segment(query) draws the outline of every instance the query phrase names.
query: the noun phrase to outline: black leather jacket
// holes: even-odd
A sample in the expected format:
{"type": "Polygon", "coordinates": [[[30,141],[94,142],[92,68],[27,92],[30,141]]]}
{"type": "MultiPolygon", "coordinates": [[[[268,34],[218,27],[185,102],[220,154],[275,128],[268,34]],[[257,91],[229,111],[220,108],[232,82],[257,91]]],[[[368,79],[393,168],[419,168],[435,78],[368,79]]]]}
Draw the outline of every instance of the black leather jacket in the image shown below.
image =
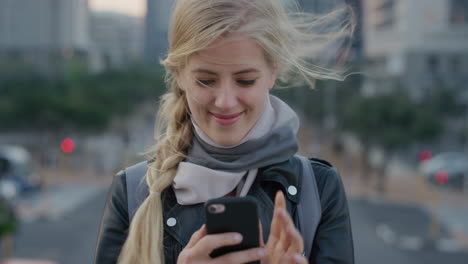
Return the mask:
{"type": "MultiPolygon", "coordinates": [[[[315,235],[309,263],[326,264],[354,264],[354,252],[349,212],[344,189],[339,174],[326,162],[319,160],[310,160],[315,173],[322,211],[322,216],[315,235]]],[[[100,227],[95,254],[95,264],[113,264],[117,262],[118,256],[127,236],[129,224],[127,202],[125,173],[121,171],[115,176],[109,192],[100,227]]],[[[297,186],[298,192],[300,194],[301,188],[300,177],[296,176],[302,172],[300,161],[292,159],[285,162],[259,169],[258,176],[251,188],[248,195],[256,199],[260,207],[260,218],[262,222],[264,239],[268,237],[274,204],[273,205],[274,196],[277,190],[282,189],[286,196],[288,210],[297,222],[296,204],[300,195],[289,195],[287,188],[291,185],[297,186]]],[[[177,224],[171,227],[164,225],[164,243],[166,264],[176,263],[179,254],[188,242],[192,234],[204,223],[203,204],[184,206],[177,204],[173,188],[167,188],[163,193],[163,213],[164,223],[171,217],[177,218],[177,224]]]]}

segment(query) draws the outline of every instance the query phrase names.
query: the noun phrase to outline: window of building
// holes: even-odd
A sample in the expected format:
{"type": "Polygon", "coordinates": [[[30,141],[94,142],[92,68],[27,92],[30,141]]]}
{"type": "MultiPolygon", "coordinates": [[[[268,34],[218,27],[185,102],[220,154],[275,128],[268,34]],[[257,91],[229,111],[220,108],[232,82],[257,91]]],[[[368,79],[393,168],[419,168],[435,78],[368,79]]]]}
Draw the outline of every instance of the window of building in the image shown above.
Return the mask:
{"type": "Polygon", "coordinates": [[[450,15],[450,22],[453,24],[468,24],[468,1],[466,0],[451,0],[450,15]]]}
{"type": "Polygon", "coordinates": [[[435,55],[430,55],[427,57],[427,61],[428,71],[433,74],[438,72],[440,62],[438,57],[435,55]]]}
{"type": "Polygon", "coordinates": [[[460,56],[458,55],[453,55],[450,60],[450,64],[451,72],[456,73],[460,72],[461,63],[460,56]]]}
{"type": "Polygon", "coordinates": [[[376,28],[379,29],[385,29],[390,28],[394,25],[396,18],[396,5],[395,0],[380,0],[380,1],[375,10],[376,20],[376,28]]]}

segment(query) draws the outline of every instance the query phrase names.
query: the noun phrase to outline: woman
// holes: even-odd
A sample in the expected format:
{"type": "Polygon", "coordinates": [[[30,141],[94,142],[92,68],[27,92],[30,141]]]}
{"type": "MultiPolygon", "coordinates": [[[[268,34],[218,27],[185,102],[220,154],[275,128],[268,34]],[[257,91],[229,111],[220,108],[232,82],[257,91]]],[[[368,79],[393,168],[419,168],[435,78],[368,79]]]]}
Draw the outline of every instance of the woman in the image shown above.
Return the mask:
{"type": "MultiPolygon", "coordinates": [[[[296,73],[310,84],[315,79],[340,78],[338,74],[307,63],[304,54],[310,55],[322,44],[332,42],[350,32],[350,24],[342,24],[339,30],[325,36],[310,31],[315,25],[324,26],[324,20],[310,20],[306,14],[288,16],[281,0],[178,0],[175,7],[170,27],[170,45],[168,55],[162,63],[166,69],[166,81],[170,91],[163,96],[159,111],[158,143],[151,152],[145,179],[148,193],[134,215],[128,209],[126,174],[122,171],[114,177],[101,225],[96,252],[95,264],[120,263],[245,263],[259,260],[265,263],[353,263],[353,247],[347,203],[342,184],[336,171],[326,164],[317,161],[311,162],[315,173],[322,213],[311,250],[304,249],[303,237],[296,228],[297,216],[294,209],[297,205],[296,194],[300,188],[300,177],[312,177],[302,174],[294,155],[297,151],[296,135],[299,124],[297,116],[284,102],[269,94],[277,79],[288,81],[292,73],[296,73]],[[207,235],[203,218],[203,203],[209,199],[225,196],[246,196],[254,197],[261,207],[260,216],[261,229],[260,247],[228,254],[213,259],[208,256],[213,249],[239,243],[242,238],[233,233],[207,235]],[[304,251],[310,251],[310,256],[302,256],[304,251]]],[[[332,13],[329,17],[342,17],[332,13]]]]}

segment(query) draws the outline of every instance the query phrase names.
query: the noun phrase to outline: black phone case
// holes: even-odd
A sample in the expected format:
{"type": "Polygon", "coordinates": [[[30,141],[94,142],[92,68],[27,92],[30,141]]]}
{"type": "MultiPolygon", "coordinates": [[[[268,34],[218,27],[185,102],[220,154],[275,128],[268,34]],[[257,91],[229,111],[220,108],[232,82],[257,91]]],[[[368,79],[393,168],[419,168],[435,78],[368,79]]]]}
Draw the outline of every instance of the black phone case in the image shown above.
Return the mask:
{"type": "MultiPolygon", "coordinates": [[[[259,247],[259,234],[258,211],[256,201],[248,197],[224,197],[222,198],[214,199],[210,200],[205,203],[206,227],[208,234],[212,234],[230,232],[239,232],[243,237],[242,242],[238,245],[222,247],[214,250],[210,255],[212,257],[216,257],[230,252],[248,249],[250,248],[259,247]],[[226,210],[222,213],[216,214],[209,212],[208,206],[212,204],[223,204],[226,210]]],[[[261,262],[250,262],[256,264],[261,262]]]]}

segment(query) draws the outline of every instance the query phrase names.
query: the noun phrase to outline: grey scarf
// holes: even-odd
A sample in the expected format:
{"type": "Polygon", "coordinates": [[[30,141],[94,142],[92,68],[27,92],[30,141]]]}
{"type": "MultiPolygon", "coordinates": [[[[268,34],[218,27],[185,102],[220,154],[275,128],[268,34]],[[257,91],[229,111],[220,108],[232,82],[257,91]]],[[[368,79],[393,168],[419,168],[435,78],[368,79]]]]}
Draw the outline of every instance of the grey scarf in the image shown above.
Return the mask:
{"type": "Polygon", "coordinates": [[[298,149],[296,136],[299,126],[299,120],[294,111],[285,103],[278,98],[270,95],[264,111],[259,120],[240,144],[232,147],[222,147],[212,142],[194,123],[195,129],[192,145],[188,152],[185,162],[180,162],[173,186],[179,204],[193,204],[203,202],[209,199],[226,195],[233,190],[236,186],[241,187],[236,194],[240,196],[245,195],[253,182],[258,168],[285,161],[295,154],[298,149]]]}

